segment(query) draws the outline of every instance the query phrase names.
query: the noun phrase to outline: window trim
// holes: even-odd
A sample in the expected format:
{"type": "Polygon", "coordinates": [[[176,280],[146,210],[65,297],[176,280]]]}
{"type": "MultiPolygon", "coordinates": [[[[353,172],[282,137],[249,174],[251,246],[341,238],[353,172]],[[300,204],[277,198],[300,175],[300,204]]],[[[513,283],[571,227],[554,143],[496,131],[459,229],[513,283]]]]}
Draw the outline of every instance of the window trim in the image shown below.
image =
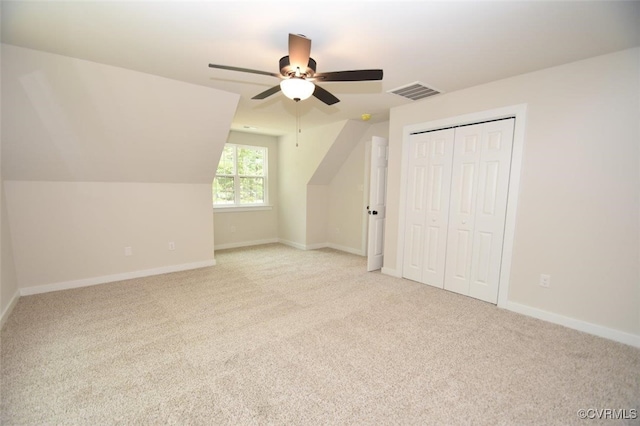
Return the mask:
{"type": "MultiPolygon", "coordinates": [[[[223,174],[219,176],[224,177],[233,177],[234,181],[234,192],[236,200],[233,204],[215,204],[212,196],[212,205],[214,209],[226,212],[254,211],[261,210],[271,210],[273,206],[269,204],[269,169],[268,165],[269,159],[269,149],[265,146],[230,143],[226,142],[225,147],[230,146],[234,147],[234,175],[223,174]],[[251,149],[249,150],[261,151],[264,153],[263,176],[252,176],[240,175],[238,172],[238,159],[237,152],[238,148],[251,149]],[[264,197],[264,202],[260,203],[251,203],[243,204],[239,203],[240,189],[240,177],[261,177],[264,181],[263,193],[264,197]]],[[[214,180],[218,176],[216,173],[214,180]]],[[[213,189],[213,180],[212,187],[213,189]]]]}
{"type": "Polygon", "coordinates": [[[221,205],[213,207],[216,213],[230,213],[239,212],[262,211],[266,211],[274,209],[272,205],[257,205],[245,205],[241,206],[229,205],[221,205]]]}

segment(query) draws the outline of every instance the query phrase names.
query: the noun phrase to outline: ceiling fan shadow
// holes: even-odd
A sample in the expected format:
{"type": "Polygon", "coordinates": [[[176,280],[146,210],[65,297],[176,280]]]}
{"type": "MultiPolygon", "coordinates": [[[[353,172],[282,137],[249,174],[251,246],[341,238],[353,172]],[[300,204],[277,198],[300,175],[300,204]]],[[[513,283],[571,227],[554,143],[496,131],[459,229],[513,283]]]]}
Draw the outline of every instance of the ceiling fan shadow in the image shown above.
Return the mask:
{"type": "Polygon", "coordinates": [[[323,87],[333,93],[340,94],[377,94],[383,92],[383,85],[381,81],[362,81],[364,82],[350,83],[346,82],[334,83],[331,82],[323,83],[323,87]]]}
{"type": "Polygon", "coordinates": [[[209,77],[209,81],[215,82],[228,83],[248,84],[268,87],[269,86],[273,86],[273,82],[269,83],[265,83],[253,81],[235,79],[223,78],[213,77],[209,77]]]}

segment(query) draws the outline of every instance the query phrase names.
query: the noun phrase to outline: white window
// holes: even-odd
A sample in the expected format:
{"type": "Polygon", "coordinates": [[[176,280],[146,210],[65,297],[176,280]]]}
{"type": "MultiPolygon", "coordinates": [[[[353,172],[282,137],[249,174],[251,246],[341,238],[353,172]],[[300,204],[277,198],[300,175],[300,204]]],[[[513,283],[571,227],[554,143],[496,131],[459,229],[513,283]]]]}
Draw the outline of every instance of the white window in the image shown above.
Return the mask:
{"type": "Polygon", "coordinates": [[[213,206],[218,207],[237,207],[264,206],[268,204],[267,189],[267,157],[268,151],[266,147],[226,144],[221,156],[213,183],[213,206]]]}

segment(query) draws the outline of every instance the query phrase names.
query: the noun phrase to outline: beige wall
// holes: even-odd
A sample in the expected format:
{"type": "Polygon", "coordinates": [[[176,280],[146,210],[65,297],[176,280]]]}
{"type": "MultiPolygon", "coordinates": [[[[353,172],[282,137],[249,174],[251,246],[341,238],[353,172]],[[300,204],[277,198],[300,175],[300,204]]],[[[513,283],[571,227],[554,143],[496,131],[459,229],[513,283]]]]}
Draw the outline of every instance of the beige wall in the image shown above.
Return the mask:
{"type": "MultiPolygon", "coordinates": [[[[7,211],[4,187],[1,166],[0,168],[0,329],[10,313],[12,306],[19,297],[18,288],[13,257],[13,251],[11,243],[10,232],[8,221],[7,211]]],[[[0,158],[2,149],[2,132],[0,127],[0,158]]],[[[1,87],[2,75],[1,70],[2,58],[0,54],[0,85],[1,87]]],[[[0,101],[0,117],[2,104],[0,101]]]]}
{"type": "Polygon", "coordinates": [[[362,229],[364,218],[366,202],[365,185],[365,166],[367,162],[365,154],[367,141],[361,140],[349,155],[343,165],[333,178],[328,186],[327,233],[327,240],[329,244],[337,248],[363,255],[366,254],[363,250],[362,229]]]}
{"type": "Polygon", "coordinates": [[[339,170],[333,176],[328,186],[327,239],[330,246],[343,250],[362,255],[366,255],[366,249],[364,245],[366,241],[366,228],[367,216],[365,211],[368,200],[368,178],[365,174],[368,170],[368,164],[371,160],[368,156],[372,136],[377,136],[388,138],[389,122],[370,124],[365,133],[360,139],[358,143],[348,155],[339,170]]]}
{"type": "Polygon", "coordinates": [[[211,219],[211,186],[206,184],[94,183],[5,181],[8,211],[19,288],[27,288],[148,270],[170,266],[211,262],[213,258],[213,225],[211,219]],[[124,247],[132,247],[133,256],[124,256],[124,247]],[[169,242],[175,242],[175,250],[169,250],[169,242]]]}
{"type": "MultiPolygon", "coordinates": [[[[10,312],[12,304],[19,298],[18,287],[13,257],[13,251],[11,243],[10,230],[7,213],[7,205],[6,201],[1,166],[0,169],[0,329],[10,312]]],[[[0,131],[0,155],[1,157],[2,137],[1,128],[0,131]]],[[[0,117],[1,115],[1,102],[0,104],[0,117]]],[[[1,81],[1,70],[0,72],[0,83],[1,81]]]]}
{"type": "Polygon", "coordinates": [[[279,238],[282,242],[294,245],[300,248],[305,248],[307,244],[307,235],[317,235],[316,230],[308,228],[317,224],[307,224],[307,184],[323,159],[331,146],[336,140],[347,123],[343,121],[328,125],[307,129],[303,129],[298,138],[300,146],[296,147],[296,134],[286,135],[279,138],[278,176],[279,188],[279,206],[278,210],[279,238]]]}
{"type": "Polygon", "coordinates": [[[0,273],[0,328],[3,320],[6,320],[6,314],[10,310],[10,306],[18,296],[18,285],[15,270],[11,237],[6,207],[6,202],[4,189],[2,185],[1,190],[0,220],[1,224],[0,233],[0,273]]]}
{"type": "Polygon", "coordinates": [[[327,223],[329,199],[328,185],[307,185],[306,204],[307,225],[306,236],[306,244],[307,248],[311,248],[325,247],[327,244],[327,223]]]}
{"type": "Polygon", "coordinates": [[[329,186],[333,178],[344,166],[351,153],[358,144],[369,125],[360,121],[348,120],[325,154],[307,183],[307,217],[306,228],[307,239],[306,244],[308,248],[324,247],[329,245],[329,207],[331,203],[329,186]]]}
{"type": "MultiPolygon", "coordinates": [[[[2,165],[9,230],[3,222],[3,242],[11,236],[17,282],[21,292],[41,286],[43,290],[59,288],[58,284],[94,283],[127,275],[213,264],[213,234],[211,182],[240,96],[235,94],[115,67],[2,44],[2,165]],[[133,247],[133,256],[124,256],[124,246],[133,247]],[[168,250],[169,241],[175,242],[175,250],[168,250]]],[[[10,292],[3,283],[2,292],[10,292]]]]}
{"type": "Polygon", "coordinates": [[[268,192],[270,209],[264,210],[258,210],[235,212],[220,210],[214,210],[214,240],[216,249],[242,246],[277,241],[278,237],[278,211],[279,207],[278,184],[278,137],[231,131],[227,140],[230,143],[257,146],[263,146],[268,148],[268,167],[269,175],[268,192]]]}
{"type": "Polygon", "coordinates": [[[640,125],[640,49],[633,49],[552,68],[432,98],[391,110],[387,225],[385,252],[385,268],[400,271],[398,244],[403,126],[420,123],[518,104],[527,104],[524,148],[508,300],[544,312],[640,336],[640,125]],[[551,288],[547,289],[537,286],[540,273],[551,274],[551,288]]]}
{"type": "Polygon", "coordinates": [[[365,167],[366,163],[365,148],[373,135],[388,137],[388,122],[373,125],[352,121],[346,121],[341,128],[334,125],[311,129],[300,142],[298,149],[307,144],[309,149],[302,151],[291,150],[283,155],[282,151],[287,149],[287,140],[295,149],[295,138],[282,137],[280,144],[280,193],[287,196],[281,196],[279,232],[279,239],[286,243],[291,243],[300,248],[313,248],[329,246],[359,254],[364,255],[363,240],[363,211],[366,201],[365,167]],[[303,239],[292,239],[287,235],[300,235],[303,239]]]}
{"type": "Polygon", "coordinates": [[[361,121],[347,120],[336,139],[331,145],[318,165],[308,182],[309,185],[328,185],[336,174],[342,167],[347,158],[370,126],[370,125],[361,121]]]}
{"type": "Polygon", "coordinates": [[[205,183],[212,181],[218,159],[231,125],[239,95],[134,71],[3,44],[1,48],[3,84],[2,91],[3,175],[6,180],[118,182],[205,183]]]}

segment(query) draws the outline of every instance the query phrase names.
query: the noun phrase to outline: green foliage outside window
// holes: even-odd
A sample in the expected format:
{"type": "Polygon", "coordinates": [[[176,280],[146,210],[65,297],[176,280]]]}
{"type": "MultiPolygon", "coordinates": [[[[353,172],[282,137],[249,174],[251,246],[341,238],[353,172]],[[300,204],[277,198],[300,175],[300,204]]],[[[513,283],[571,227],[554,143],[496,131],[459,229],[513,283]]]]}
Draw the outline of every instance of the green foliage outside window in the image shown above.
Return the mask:
{"type": "Polygon", "coordinates": [[[226,145],[222,153],[216,172],[216,176],[225,175],[231,175],[235,174],[235,150],[233,146],[226,145]]]}
{"type": "Polygon", "coordinates": [[[266,174],[267,148],[242,146],[238,145],[227,144],[223,150],[213,183],[213,199],[214,205],[253,205],[266,204],[266,174]]]}

